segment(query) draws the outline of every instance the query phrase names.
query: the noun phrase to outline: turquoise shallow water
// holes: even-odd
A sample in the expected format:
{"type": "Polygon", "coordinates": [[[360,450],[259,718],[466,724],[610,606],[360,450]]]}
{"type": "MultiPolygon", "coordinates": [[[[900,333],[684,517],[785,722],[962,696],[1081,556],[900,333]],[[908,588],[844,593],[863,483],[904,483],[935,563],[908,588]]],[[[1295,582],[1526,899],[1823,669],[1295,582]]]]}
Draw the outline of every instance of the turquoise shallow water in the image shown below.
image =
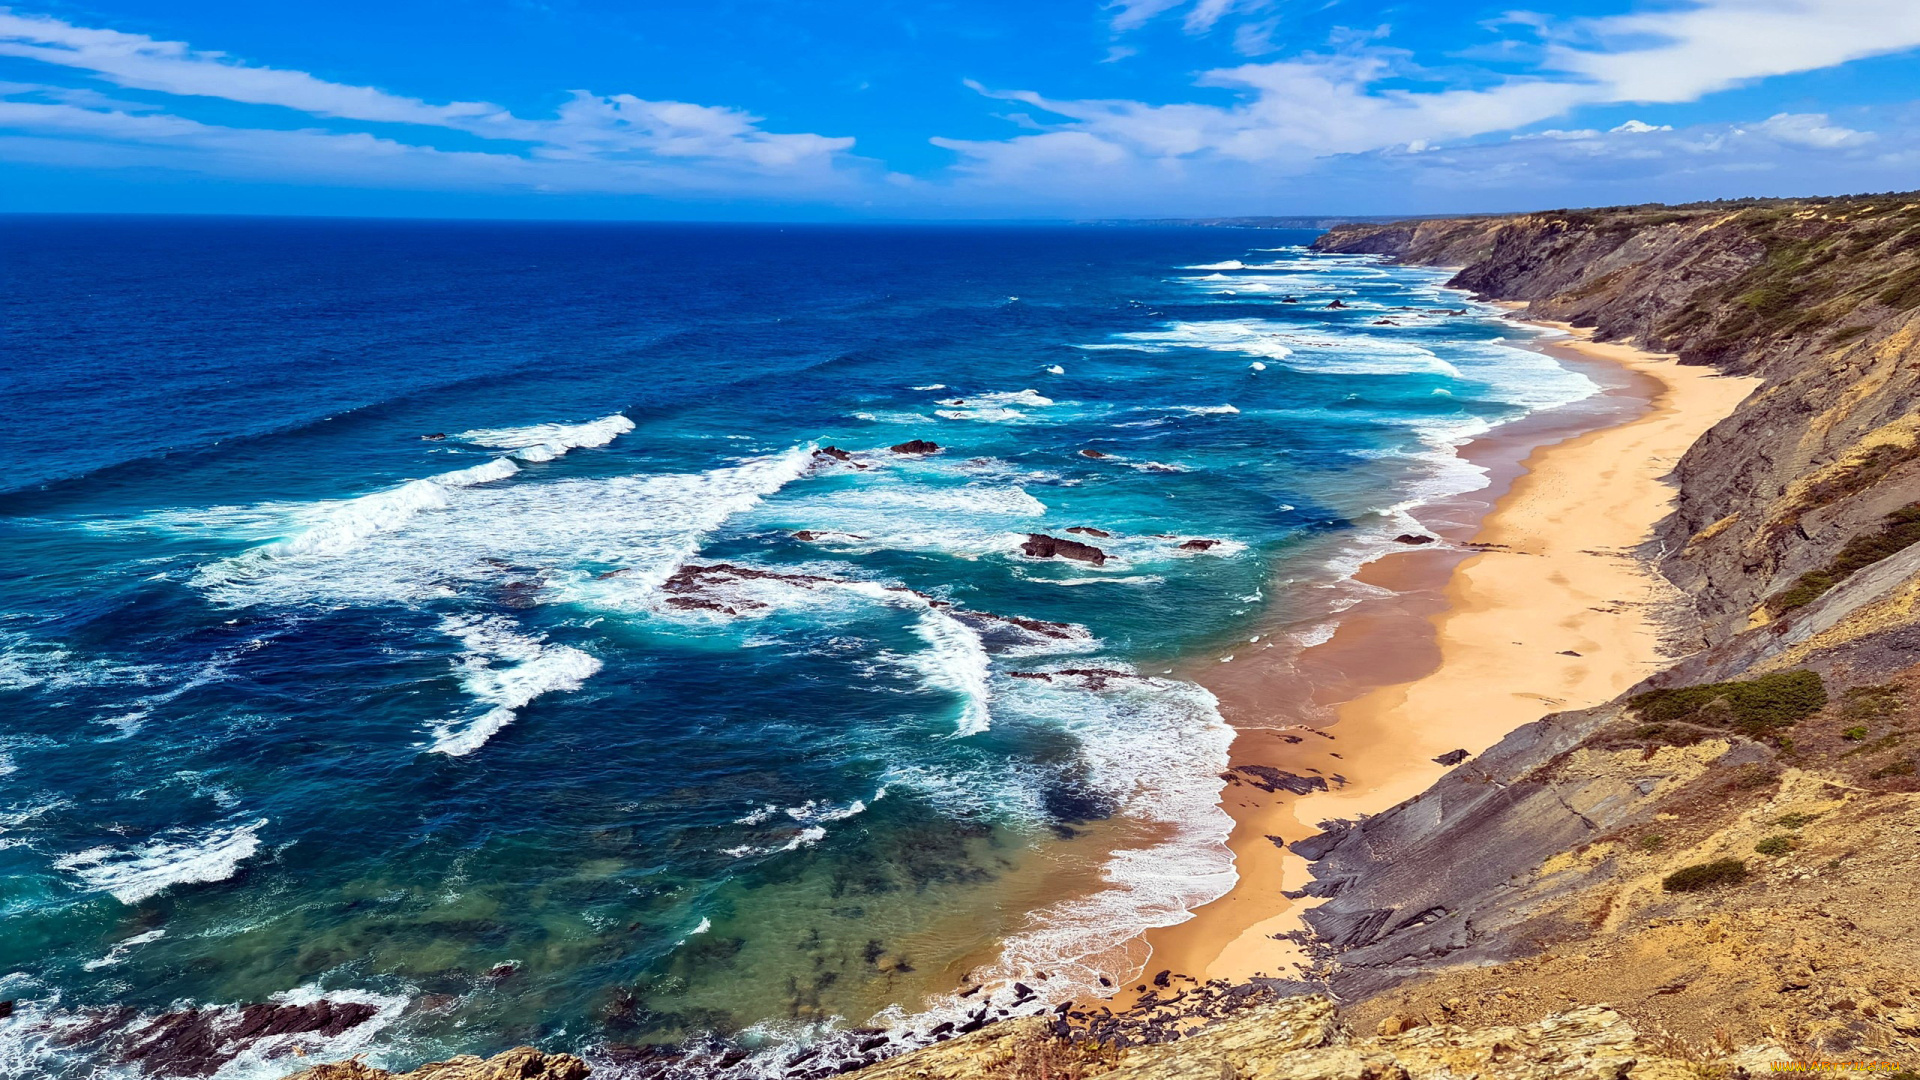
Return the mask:
{"type": "MultiPolygon", "coordinates": [[[[1204,690],[1166,675],[1176,659],[1273,617],[1315,634],[1333,581],[1371,544],[1416,526],[1404,509],[1483,482],[1451,449],[1491,424],[1591,393],[1587,380],[1507,341],[1516,327],[1440,286],[1445,274],[1305,251],[1310,234],[1212,229],[799,228],[6,219],[6,475],[0,522],[16,574],[0,608],[0,996],[22,1002],[0,1036],[8,1076],[114,1074],[98,1047],[57,1037],[90,1010],[308,999],[363,1000],[376,1017],[307,1050],[402,1063],[529,1042],[576,1049],[713,1037],[760,1052],[744,1068],[774,1071],[820,1033],[871,1022],[924,1033],[963,978],[1027,982],[1052,1001],[1125,973],[1127,939],[1223,892],[1232,879],[1217,796],[1229,735],[1204,690]],[[1080,527],[1108,558],[1100,565],[1022,555],[1026,536],[1080,527]],[[940,444],[929,456],[886,450],[913,438],[940,444]]],[[[229,1062],[222,1076],[277,1075],[292,1041],[229,1062]]]]}

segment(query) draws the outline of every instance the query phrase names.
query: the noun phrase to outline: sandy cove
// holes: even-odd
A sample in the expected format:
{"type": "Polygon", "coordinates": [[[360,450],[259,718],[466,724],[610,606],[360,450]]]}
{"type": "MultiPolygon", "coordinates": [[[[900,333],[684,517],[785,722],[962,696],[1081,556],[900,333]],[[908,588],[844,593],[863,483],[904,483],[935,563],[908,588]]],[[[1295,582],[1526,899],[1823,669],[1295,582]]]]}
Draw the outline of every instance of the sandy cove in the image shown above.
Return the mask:
{"type": "Polygon", "coordinates": [[[1503,426],[1463,448],[1462,456],[1490,470],[1490,488],[1414,512],[1449,544],[1386,554],[1364,566],[1357,578],[1387,591],[1348,610],[1331,639],[1300,651],[1268,645],[1223,664],[1214,656],[1183,673],[1212,689],[1236,732],[1233,766],[1263,766],[1329,782],[1329,789],[1301,795],[1263,789],[1260,776],[1235,771],[1222,801],[1236,822],[1230,839],[1240,879],[1229,895],[1196,910],[1191,921],[1149,933],[1149,976],[1162,968],[1203,979],[1294,975],[1304,956],[1285,935],[1303,928],[1301,910],[1317,901],[1283,897],[1310,880],[1306,862],[1281,846],[1320,831],[1315,823],[1380,813],[1427,788],[1447,769],[1432,759],[1458,749],[1477,754],[1541,715],[1606,702],[1663,665],[1660,609],[1672,588],[1632,554],[1671,507],[1675,489],[1664,480],[1684,451],[1750,393],[1759,380],[1727,377],[1624,345],[1590,342],[1585,331],[1545,323],[1574,337],[1536,345],[1596,380],[1602,394],[1503,426]]]}

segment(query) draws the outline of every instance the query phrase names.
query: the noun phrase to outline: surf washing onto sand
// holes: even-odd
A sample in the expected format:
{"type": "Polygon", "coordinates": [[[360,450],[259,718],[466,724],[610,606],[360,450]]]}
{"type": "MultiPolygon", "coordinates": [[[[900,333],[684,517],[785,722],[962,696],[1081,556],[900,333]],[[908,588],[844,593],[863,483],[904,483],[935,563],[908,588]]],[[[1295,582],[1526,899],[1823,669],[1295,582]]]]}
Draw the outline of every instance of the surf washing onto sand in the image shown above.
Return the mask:
{"type": "MultiPolygon", "coordinates": [[[[197,264],[129,224],[125,245],[77,242],[65,258],[154,332],[138,361],[152,386],[182,386],[164,428],[131,399],[88,441],[38,434],[44,448],[0,495],[10,550],[24,572],[1,612],[0,706],[17,719],[0,746],[0,990],[34,1020],[0,1032],[0,1065],[24,1077],[118,1068],[111,1038],[56,1038],[117,1007],[151,1018],[268,1003],[326,1013],[307,1041],[230,1048],[215,1076],[275,1076],[277,1053],[398,1065],[529,1042],[580,1053],[618,1077],[623,1046],[675,1044],[687,1070],[748,1076],[856,1059],[879,1028],[895,1048],[1124,985],[1145,961],[1141,936],[1226,893],[1236,878],[1220,796],[1232,736],[1210,692],[1176,675],[1189,657],[1231,655],[1256,621],[1311,641],[1353,597],[1352,569],[1420,525],[1408,511],[1487,483],[1455,450],[1494,425],[1593,393],[1586,378],[1514,343],[1529,331],[1439,285],[1442,273],[1307,251],[1308,233],[1194,228],[980,230],[625,227],[605,246],[563,229],[344,224],[313,304],[359,313],[352,364],[331,361],[294,302],[229,319],[235,285],[270,272],[291,238],[249,232],[197,264]],[[188,392],[206,357],[229,357],[223,394],[188,392]],[[397,270],[379,258],[397,233],[419,256],[397,270]],[[271,371],[249,360],[265,349],[294,359],[271,371]],[[455,273],[468,296],[432,301],[455,273]],[[131,258],[143,287],[115,284],[131,258]]],[[[83,386],[98,363],[49,330],[40,364],[83,386]]],[[[46,295],[24,304],[24,326],[62,326],[74,300],[46,295]]]]}

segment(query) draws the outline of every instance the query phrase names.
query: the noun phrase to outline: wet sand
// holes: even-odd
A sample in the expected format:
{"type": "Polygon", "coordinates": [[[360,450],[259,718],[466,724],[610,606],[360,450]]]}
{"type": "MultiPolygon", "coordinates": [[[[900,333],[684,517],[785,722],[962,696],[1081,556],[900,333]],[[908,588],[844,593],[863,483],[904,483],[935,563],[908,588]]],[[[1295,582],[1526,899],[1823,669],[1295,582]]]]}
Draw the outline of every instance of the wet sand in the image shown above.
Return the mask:
{"type": "Polygon", "coordinates": [[[1622,345],[1587,342],[1585,332],[1547,323],[1575,335],[1534,344],[1601,384],[1601,394],[1502,426],[1462,448],[1461,456],[1490,470],[1491,487],[1413,511],[1445,543],[1390,552],[1366,564],[1355,577],[1376,590],[1345,612],[1330,639],[1308,647],[1289,646],[1282,626],[1271,627],[1261,643],[1235,643],[1181,672],[1213,690],[1237,733],[1223,803],[1236,822],[1230,839],[1240,879],[1229,895],[1196,910],[1191,921],[1149,933],[1148,978],[1162,968],[1202,979],[1294,975],[1304,955],[1285,935],[1303,928],[1301,911],[1316,902],[1283,897],[1310,880],[1306,862],[1281,846],[1318,832],[1317,822],[1379,813],[1426,789],[1447,769],[1432,759],[1456,749],[1478,754],[1516,728],[1551,712],[1587,707],[1611,699],[1663,665],[1660,611],[1670,587],[1632,554],[1671,507],[1674,490],[1664,479],[1687,448],[1758,385],[1622,345]],[[1329,789],[1305,794],[1263,790],[1245,765],[1325,780],[1329,789]]]}

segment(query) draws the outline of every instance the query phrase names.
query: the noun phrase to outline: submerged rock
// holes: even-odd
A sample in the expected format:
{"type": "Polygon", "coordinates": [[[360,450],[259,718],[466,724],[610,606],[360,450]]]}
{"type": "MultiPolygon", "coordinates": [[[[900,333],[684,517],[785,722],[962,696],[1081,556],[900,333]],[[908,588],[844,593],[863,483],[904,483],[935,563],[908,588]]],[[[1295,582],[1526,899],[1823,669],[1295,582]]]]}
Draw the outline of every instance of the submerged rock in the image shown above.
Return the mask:
{"type": "Polygon", "coordinates": [[[1102,459],[1111,456],[1098,450],[1088,449],[1082,449],[1079,453],[1084,457],[1092,459],[1102,459]]]}
{"type": "Polygon", "coordinates": [[[1090,527],[1077,526],[1068,528],[1064,531],[1070,533],[1091,536],[1097,538],[1111,538],[1112,534],[1101,529],[1090,527]]]}
{"type": "Polygon", "coordinates": [[[1022,551],[1028,556],[1038,558],[1059,557],[1103,565],[1107,558],[1105,552],[1096,547],[1076,541],[1058,538],[1042,534],[1029,534],[1027,541],[1022,544],[1022,551]]]}
{"type": "Polygon", "coordinates": [[[891,446],[890,451],[897,454],[914,455],[922,455],[935,453],[941,449],[939,445],[931,441],[917,439],[891,446]]]}
{"type": "Polygon", "coordinates": [[[1221,541],[1210,539],[1196,539],[1186,541],[1179,545],[1179,550],[1196,551],[1207,551],[1218,545],[1221,541]]]}

